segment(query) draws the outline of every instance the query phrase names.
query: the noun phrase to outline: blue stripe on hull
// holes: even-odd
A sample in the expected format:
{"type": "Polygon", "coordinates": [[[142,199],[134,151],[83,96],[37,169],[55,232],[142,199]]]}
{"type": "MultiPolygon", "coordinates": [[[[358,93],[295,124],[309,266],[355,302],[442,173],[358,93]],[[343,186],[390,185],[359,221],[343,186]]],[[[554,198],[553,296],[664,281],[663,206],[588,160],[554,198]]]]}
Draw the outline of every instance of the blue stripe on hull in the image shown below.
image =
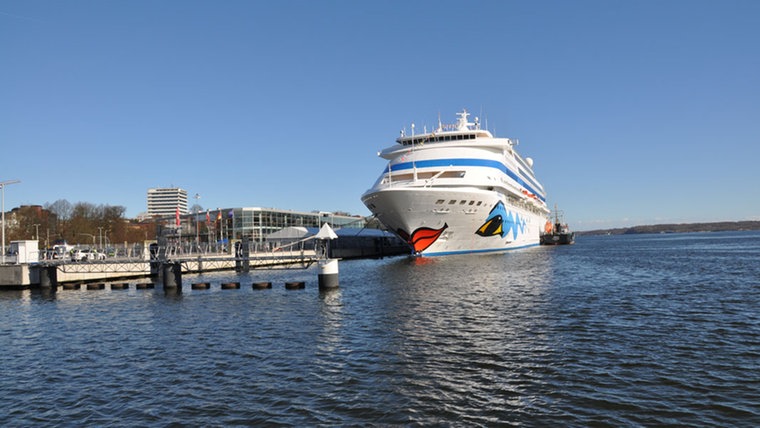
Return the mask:
{"type": "Polygon", "coordinates": [[[544,203],[546,199],[529,184],[525,182],[522,178],[512,171],[505,165],[498,161],[485,159],[461,158],[454,158],[452,159],[437,159],[398,163],[390,166],[390,171],[397,171],[416,168],[436,167],[459,166],[487,167],[497,169],[501,171],[513,179],[518,183],[526,188],[544,203]]]}

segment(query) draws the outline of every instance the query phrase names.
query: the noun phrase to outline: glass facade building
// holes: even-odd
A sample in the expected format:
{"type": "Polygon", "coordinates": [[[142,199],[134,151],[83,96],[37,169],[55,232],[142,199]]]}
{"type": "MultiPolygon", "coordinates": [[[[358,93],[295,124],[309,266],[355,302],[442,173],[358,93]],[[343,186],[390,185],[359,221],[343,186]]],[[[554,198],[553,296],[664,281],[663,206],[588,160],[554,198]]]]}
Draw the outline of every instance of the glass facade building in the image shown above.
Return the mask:
{"type": "Polygon", "coordinates": [[[267,235],[287,227],[321,227],[325,222],[335,229],[346,227],[363,228],[366,224],[365,218],[361,216],[352,216],[335,214],[327,212],[300,212],[270,208],[250,207],[234,208],[217,209],[183,216],[183,234],[195,234],[199,232],[203,241],[234,240],[248,238],[251,242],[263,243],[267,235]],[[191,221],[187,221],[188,216],[191,221]]]}

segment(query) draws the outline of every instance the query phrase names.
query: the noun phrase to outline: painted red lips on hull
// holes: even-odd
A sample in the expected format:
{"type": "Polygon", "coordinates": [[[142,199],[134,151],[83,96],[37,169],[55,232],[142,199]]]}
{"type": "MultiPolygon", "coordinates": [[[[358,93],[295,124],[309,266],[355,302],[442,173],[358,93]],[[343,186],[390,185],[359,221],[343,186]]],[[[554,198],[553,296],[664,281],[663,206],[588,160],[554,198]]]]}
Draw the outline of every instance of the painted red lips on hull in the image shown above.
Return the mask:
{"type": "Polygon", "coordinates": [[[436,229],[425,227],[421,227],[417,229],[410,235],[403,230],[400,229],[397,231],[398,235],[407,241],[417,253],[424,251],[426,249],[436,241],[448,226],[446,223],[442,228],[436,229]]]}

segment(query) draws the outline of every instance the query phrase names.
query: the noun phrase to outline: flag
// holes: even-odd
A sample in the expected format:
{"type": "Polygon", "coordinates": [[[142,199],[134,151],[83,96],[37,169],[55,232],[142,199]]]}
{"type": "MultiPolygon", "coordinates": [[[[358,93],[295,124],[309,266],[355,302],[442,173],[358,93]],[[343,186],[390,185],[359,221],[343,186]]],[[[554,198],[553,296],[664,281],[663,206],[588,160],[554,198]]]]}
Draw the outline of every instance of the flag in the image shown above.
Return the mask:
{"type": "Polygon", "coordinates": [[[233,209],[229,209],[231,210],[228,213],[228,217],[232,218],[234,214],[233,211],[233,209]]]}
{"type": "Polygon", "coordinates": [[[216,220],[219,221],[221,221],[222,217],[221,209],[220,211],[219,209],[218,214],[216,220]]]}
{"type": "Polygon", "coordinates": [[[180,214],[179,209],[177,206],[175,213],[175,220],[176,226],[180,226],[180,214]]]}
{"type": "Polygon", "coordinates": [[[206,221],[207,223],[211,221],[210,220],[209,212],[207,209],[206,216],[206,221]]]}

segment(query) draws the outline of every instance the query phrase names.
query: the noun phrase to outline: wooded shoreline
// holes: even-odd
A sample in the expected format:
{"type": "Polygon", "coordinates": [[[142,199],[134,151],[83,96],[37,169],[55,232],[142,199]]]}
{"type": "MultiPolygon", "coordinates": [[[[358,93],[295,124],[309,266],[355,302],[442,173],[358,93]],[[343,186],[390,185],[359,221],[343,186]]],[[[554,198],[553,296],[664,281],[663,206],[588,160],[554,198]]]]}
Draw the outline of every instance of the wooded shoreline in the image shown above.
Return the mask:
{"type": "Polygon", "coordinates": [[[736,222],[687,223],[676,224],[642,225],[622,228],[602,229],[587,231],[577,231],[576,235],[610,235],[633,234],[666,233],[712,232],[729,231],[737,231],[760,230],[760,221],[738,221],[736,222]]]}

